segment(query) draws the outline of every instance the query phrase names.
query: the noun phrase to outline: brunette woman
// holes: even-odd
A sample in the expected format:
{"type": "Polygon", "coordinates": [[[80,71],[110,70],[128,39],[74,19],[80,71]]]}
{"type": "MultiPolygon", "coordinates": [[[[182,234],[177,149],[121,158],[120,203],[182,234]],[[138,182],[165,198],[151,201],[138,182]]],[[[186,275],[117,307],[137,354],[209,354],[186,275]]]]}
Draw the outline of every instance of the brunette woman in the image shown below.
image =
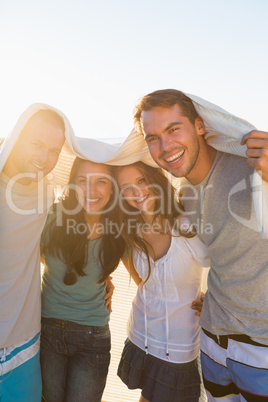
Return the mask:
{"type": "Polygon", "coordinates": [[[68,192],[62,202],[55,204],[54,209],[48,220],[42,236],[42,243],[45,266],[42,284],[42,321],[41,344],[41,361],[43,388],[43,399],[48,402],[86,402],[100,402],[104,390],[110,359],[110,340],[109,321],[110,311],[105,303],[106,287],[106,280],[116,268],[124,251],[124,241],[109,230],[118,214],[115,198],[116,190],[111,180],[112,168],[106,165],[98,164],[77,158],[74,163],[70,175],[68,192]]]}

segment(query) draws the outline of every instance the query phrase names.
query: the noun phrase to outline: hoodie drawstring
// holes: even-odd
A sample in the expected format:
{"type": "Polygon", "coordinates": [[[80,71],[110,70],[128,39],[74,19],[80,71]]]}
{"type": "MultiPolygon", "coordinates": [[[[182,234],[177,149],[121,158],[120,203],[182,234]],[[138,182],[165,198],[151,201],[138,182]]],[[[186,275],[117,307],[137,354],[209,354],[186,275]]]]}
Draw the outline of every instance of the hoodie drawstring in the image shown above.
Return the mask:
{"type": "Polygon", "coordinates": [[[170,359],[169,354],[169,326],[168,313],[167,296],[167,288],[166,271],[166,261],[165,259],[164,266],[164,279],[165,297],[165,304],[166,322],[166,355],[168,359],[170,359]]]}
{"type": "MultiPolygon", "coordinates": [[[[164,283],[165,303],[165,312],[166,332],[166,356],[170,361],[169,350],[169,324],[168,313],[167,292],[167,274],[166,259],[163,266],[164,270],[164,283]]],[[[148,321],[147,317],[146,298],[146,292],[145,285],[142,285],[142,289],[144,302],[144,313],[145,333],[145,338],[144,345],[146,353],[147,355],[148,353],[148,321]]],[[[142,269],[144,273],[144,261],[142,258],[142,269]]]]}
{"type": "MultiPolygon", "coordinates": [[[[145,332],[145,349],[147,355],[148,353],[148,322],[147,317],[146,300],[146,292],[144,284],[142,284],[142,289],[144,301],[144,314],[145,332]]],[[[145,270],[144,261],[142,257],[141,261],[142,263],[142,271],[144,274],[145,270]]]]}

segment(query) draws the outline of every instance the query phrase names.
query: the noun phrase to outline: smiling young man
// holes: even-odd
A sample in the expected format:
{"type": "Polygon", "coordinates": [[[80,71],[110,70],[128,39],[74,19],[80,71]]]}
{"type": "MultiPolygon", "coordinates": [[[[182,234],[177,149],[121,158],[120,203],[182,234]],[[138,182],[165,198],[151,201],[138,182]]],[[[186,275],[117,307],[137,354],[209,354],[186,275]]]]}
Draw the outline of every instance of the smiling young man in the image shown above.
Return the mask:
{"type": "MultiPolygon", "coordinates": [[[[41,400],[41,375],[39,357],[39,340],[41,313],[40,270],[40,236],[46,220],[48,209],[53,201],[53,191],[45,177],[55,166],[65,140],[65,124],[63,119],[54,109],[42,109],[34,112],[27,111],[29,118],[22,115],[19,121],[22,128],[18,133],[18,122],[14,129],[13,136],[18,135],[15,143],[3,162],[5,151],[5,142],[2,146],[1,155],[3,168],[0,174],[0,208],[1,212],[0,243],[1,266],[0,301],[0,398],[1,402],[36,402],[41,400]]],[[[13,140],[11,135],[8,140],[13,140]]]]}
{"type": "Polygon", "coordinates": [[[38,180],[38,175],[46,176],[55,166],[65,139],[64,136],[64,123],[59,115],[49,110],[40,110],[31,117],[25,125],[8,158],[3,168],[3,173],[12,179],[16,174],[22,177],[14,179],[19,183],[27,185],[38,180]]]}
{"type": "Polygon", "coordinates": [[[253,176],[256,169],[261,170],[263,179],[268,180],[268,133],[253,131],[244,137],[242,143],[248,145],[247,158],[217,151],[206,143],[203,136],[206,132],[203,120],[198,114],[190,98],[178,90],[160,90],[144,96],[136,107],[134,119],[139,131],[143,133],[152,157],[157,164],[177,177],[183,178],[181,182],[183,201],[187,214],[197,229],[199,235],[207,246],[212,261],[208,279],[208,289],[205,299],[200,321],[203,330],[201,336],[201,353],[203,376],[209,400],[239,401],[245,400],[254,402],[268,400],[268,274],[268,254],[267,241],[259,236],[257,222],[253,206],[253,176]],[[213,228],[206,232],[205,227],[213,228]]]}
{"type": "Polygon", "coordinates": [[[144,132],[146,133],[145,138],[152,156],[157,164],[177,177],[185,177],[190,180],[192,184],[198,183],[206,176],[215,157],[216,153],[215,149],[207,145],[203,137],[205,130],[203,120],[197,115],[191,118],[192,122],[184,113],[183,109],[177,103],[169,108],[163,107],[157,107],[142,113],[142,124],[144,132]]]}

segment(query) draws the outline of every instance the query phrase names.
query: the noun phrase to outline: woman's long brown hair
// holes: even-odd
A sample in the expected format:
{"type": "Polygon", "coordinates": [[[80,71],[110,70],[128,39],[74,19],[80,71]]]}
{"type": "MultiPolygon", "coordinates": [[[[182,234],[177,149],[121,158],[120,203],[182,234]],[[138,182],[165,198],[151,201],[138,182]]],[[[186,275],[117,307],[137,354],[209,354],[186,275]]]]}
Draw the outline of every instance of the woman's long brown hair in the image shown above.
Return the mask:
{"type": "MultiPolygon", "coordinates": [[[[54,205],[55,213],[62,213],[62,224],[59,226],[56,225],[56,215],[49,226],[49,241],[47,251],[51,254],[62,260],[66,265],[68,269],[72,269],[80,276],[86,276],[84,269],[88,261],[88,257],[87,246],[89,241],[87,231],[79,231],[67,230],[67,223],[69,218],[75,220],[75,225],[86,224],[83,208],[78,208],[78,203],[75,190],[72,186],[75,182],[77,171],[80,165],[86,161],[77,157],[73,164],[69,180],[69,190],[65,195],[61,203],[54,205]],[[80,210],[76,213],[69,213],[69,211],[74,211],[76,208],[80,210]]],[[[104,282],[107,278],[117,267],[125,249],[124,240],[117,232],[113,233],[109,232],[102,235],[99,253],[99,258],[102,267],[103,273],[98,283],[104,282]]],[[[114,203],[114,197],[118,192],[114,191],[105,209],[107,212],[101,214],[100,222],[104,224],[105,227],[109,228],[118,223],[117,218],[119,214],[118,207],[118,203],[114,203]],[[114,204],[116,205],[112,208],[108,208],[114,204]]],[[[108,166],[112,177],[113,172],[113,168],[108,166]]]]}

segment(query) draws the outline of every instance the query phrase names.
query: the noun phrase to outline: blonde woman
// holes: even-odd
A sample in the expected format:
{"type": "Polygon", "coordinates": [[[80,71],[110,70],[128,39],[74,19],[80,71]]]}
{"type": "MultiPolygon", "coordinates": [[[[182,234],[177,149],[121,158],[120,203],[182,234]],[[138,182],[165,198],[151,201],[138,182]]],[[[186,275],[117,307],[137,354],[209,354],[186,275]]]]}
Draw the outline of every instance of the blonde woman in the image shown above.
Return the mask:
{"type": "Polygon", "coordinates": [[[128,246],[129,258],[123,260],[131,275],[138,286],[137,294],[133,302],[128,324],[128,335],[118,369],[118,375],[130,389],[141,388],[140,402],[198,401],[200,393],[200,380],[196,360],[199,353],[199,343],[200,329],[197,315],[192,309],[199,309],[201,303],[191,301],[200,300],[202,267],[209,265],[206,248],[191,229],[187,219],[182,216],[183,209],[176,197],[174,189],[161,169],[150,167],[141,162],[117,168],[116,177],[121,193],[121,225],[124,229],[122,234],[128,246]]]}

